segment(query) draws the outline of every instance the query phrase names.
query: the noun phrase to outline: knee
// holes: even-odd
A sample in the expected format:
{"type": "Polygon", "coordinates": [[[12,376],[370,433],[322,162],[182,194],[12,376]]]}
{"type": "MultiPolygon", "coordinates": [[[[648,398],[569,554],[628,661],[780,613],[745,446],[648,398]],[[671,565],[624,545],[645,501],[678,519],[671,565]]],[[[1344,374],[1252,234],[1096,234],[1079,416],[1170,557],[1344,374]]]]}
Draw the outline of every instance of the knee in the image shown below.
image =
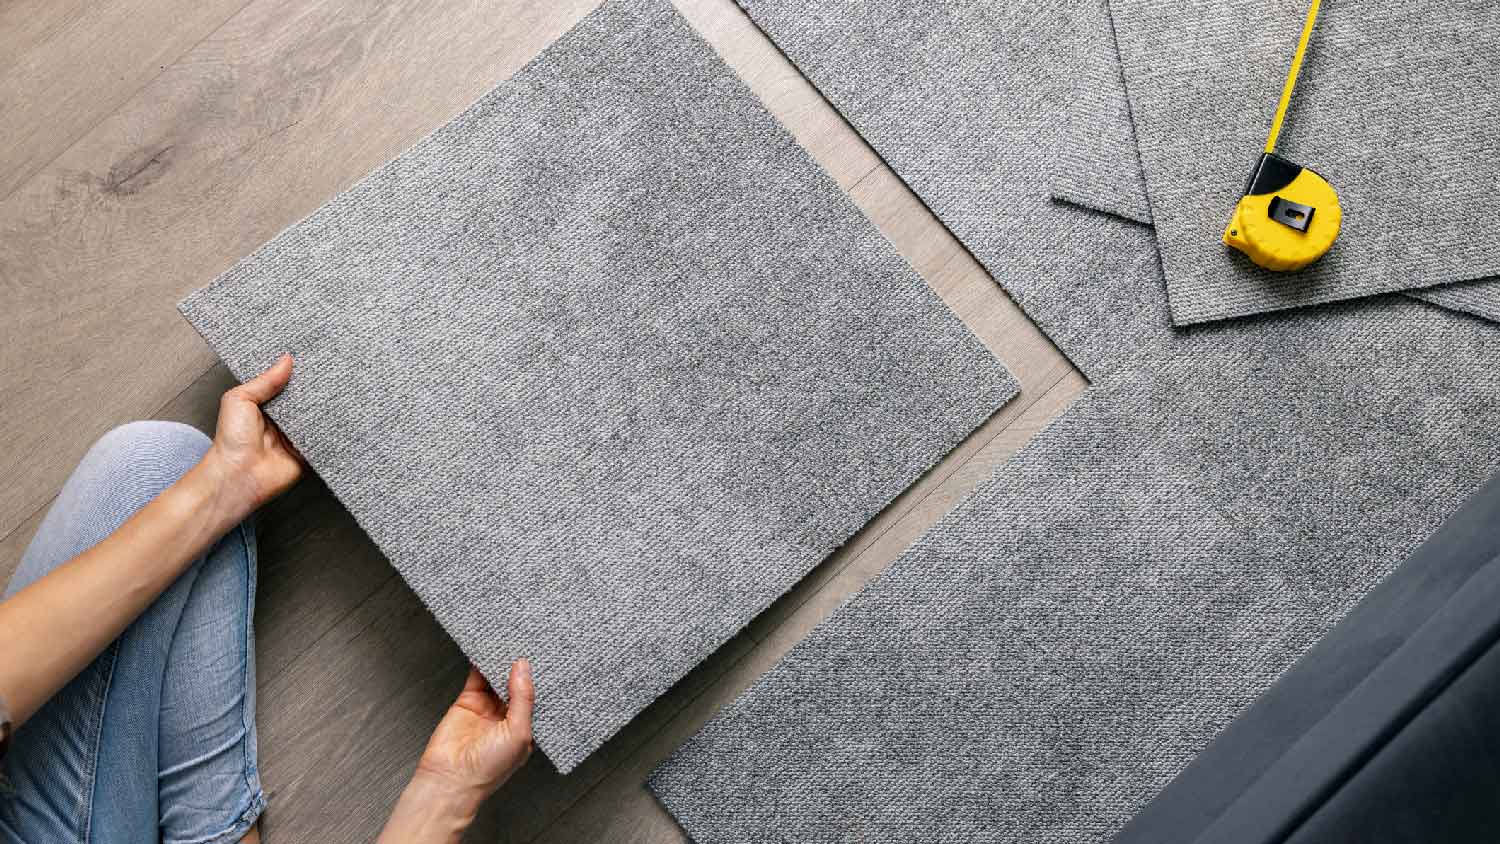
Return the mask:
{"type": "Polygon", "coordinates": [[[6,594],[11,594],[50,571],[54,567],[98,543],[163,490],[172,485],[203,457],[211,443],[208,437],[189,426],[165,422],[137,422],[114,428],[95,443],[64,485],[12,579],[6,594]]]}
{"type": "Polygon", "coordinates": [[[161,421],[138,421],[116,427],[99,439],[90,450],[84,461],[91,474],[110,477],[116,486],[132,486],[158,492],[178,480],[207,453],[211,441],[205,434],[186,424],[161,421]]]}

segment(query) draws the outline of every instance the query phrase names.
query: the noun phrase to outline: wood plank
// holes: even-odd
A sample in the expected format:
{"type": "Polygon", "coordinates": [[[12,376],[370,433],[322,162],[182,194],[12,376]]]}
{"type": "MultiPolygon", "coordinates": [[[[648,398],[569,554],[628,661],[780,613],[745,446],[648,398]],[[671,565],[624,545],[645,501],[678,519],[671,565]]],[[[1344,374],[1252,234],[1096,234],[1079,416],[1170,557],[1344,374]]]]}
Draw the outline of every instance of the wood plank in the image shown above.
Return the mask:
{"type": "Polygon", "coordinates": [[[10,0],[0,4],[0,74],[4,73],[30,51],[54,36],[82,14],[91,5],[90,0],[10,0]]]}
{"type": "Polygon", "coordinates": [[[656,766],[711,719],[718,709],[738,696],[847,599],[884,570],[925,531],[1017,451],[1035,432],[1064,411],[1088,385],[1080,374],[1070,373],[983,447],[970,462],[990,470],[952,473],[942,489],[927,497],[834,575],[826,579],[781,619],[772,619],[770,612],[753,627],[771,619],[775,628],[749,648],[745,656],[721,661],[717,655],[698,670],[721,672],[708,691],[682,706],[661,731],[649,737],[629,759],[598,784],[534,840],[541,842],[618,842],[622,844],[663,844],[689,841],[678,826],[643,786],[646,778],[656,766]]]}
{"type": "Polygon", "coordinates": [[[45,513],[45,508],[41,508],[30,516],[7,535],[0,539],[0,582],[7,582],[14,573],[26,549],[37,530],[45,513]]]}
{"type": "Polygon", "coordinates": [[[456,695],[466,670],[466,660],[410,590],[394,577],[314,643],[313,647],[276,679],[259,685],[258,725],[262,779],[270,801],[262,822],[263,839],[268,842],[367,842],[374,839],[411,772],[433,725],[456,695]]]}
{"type": "MultiPolygon", "coordinates": [[[[0,205],[0,294],[19,303],[18,315],[0,315],[1,428],[19,433],[0,453],[23,489],[0,490],[0,533],[31,516],[0,543],[0,565],[18,556],[47,499],[98,432],[153,409],[207,429],[228,376],[202,345],[170,309],[176,299],[446,119],[541,48],[597,1],[507,3],[499,10],[424,10],[416,4],[254,2],[11,197],[0,205]]],[[[311,480],[273,505],[260,518],[261,581],[257,614],[262,768],[273,799],[265,826],[268,842],[370,840],[462,675],[463,658],[325,487],[311,480]]],[[[1024,386],[1022,394],[799,585],[566,778],[538,755],[486,809],[474,831],[476,840],[530,841],[575,805],[592,806],[697,700],[720,697],[731,671],[831,588],[847,588],[878,571],[1018,442],[1014,430],[1034,430],[1035,409],[1079,376],[855,134],[729,0],[679,0],[684,13],[985,343],[1005,360],[1024,386]]]]}
{"type": "Polygon", "coordinates": [[[90,443],[112,426],[149,414],[214,363],[212,354],[173,308],[178,300],[375,167],[402,151],[525,63],[599,0],[506,0],[485,4],[432,4],[414,0],[256,0],[163,71],[136,95],[0,203],[0,392],[0,429],[7,432],[0,459],[10,481],[0,488],[0,535],[8,534],[52,495],[90,443]]]}
{"type": "Polygon", "coordinates": [[[246,0],[111,0],[95,3],[62,2],[44,5],[26,0],[0,14],[0,70],[0,197],[5,197],[162,72],[165,68],[244,6],[246,0]]]}

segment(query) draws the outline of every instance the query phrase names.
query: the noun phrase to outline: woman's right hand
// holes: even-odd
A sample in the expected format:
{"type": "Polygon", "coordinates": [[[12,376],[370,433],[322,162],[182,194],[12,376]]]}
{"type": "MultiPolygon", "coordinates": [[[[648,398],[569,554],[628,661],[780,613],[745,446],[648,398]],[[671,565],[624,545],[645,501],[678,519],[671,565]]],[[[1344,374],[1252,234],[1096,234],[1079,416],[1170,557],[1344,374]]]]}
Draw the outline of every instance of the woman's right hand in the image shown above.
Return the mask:
{"type": "Polygon", "coordinates": [[[508,682],[508,701],[503,700],[490,687],[480,672],[471,666],[464,688],[435,729],[408,785],[398,802],[379,840],[383,844],[434,844],[458,841],[477,813],[481,804],[525,762],[532,749],[532,715],[535,693],[529,661],[521,659],[512,664],[508,682]]]}

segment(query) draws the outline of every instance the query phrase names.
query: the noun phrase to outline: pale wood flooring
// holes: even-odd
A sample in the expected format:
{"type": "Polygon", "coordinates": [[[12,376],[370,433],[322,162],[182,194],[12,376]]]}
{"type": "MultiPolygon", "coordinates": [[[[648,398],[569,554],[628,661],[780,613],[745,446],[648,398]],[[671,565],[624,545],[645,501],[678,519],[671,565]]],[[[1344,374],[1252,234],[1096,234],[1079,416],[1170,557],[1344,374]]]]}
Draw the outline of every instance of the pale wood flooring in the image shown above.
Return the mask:
{"type": "MultiPolygon", "coordinates": [[[[231,384],[228,373],[173,307],[180,298],[436,127],[525,63],[597,4],[598,0],[492,0],[486,3],[437,3],[415,0],[0,0],[0,472],[0,578],[8,577],[49,502],[89,443],[116,424],[139,418],[178,419],[211,430],[217,395],[231,384]]],[[[561,778],[539,754],[492,802],[472,835],[474,841],[678,842],[683,834],[640,785],[649,770],[993,471],[1083,390],[1083,378],[730,0],[674,0],[681,11],[1024,385],[1022,394],[778,603],[644,713],[571,776],[561,778]]],[[[272,805],[263,822],[268,843],[370,841],[464,672],[464,658],[326,488],[313,479],[263,513],[258,627],[260,755],[272,805]]]]}

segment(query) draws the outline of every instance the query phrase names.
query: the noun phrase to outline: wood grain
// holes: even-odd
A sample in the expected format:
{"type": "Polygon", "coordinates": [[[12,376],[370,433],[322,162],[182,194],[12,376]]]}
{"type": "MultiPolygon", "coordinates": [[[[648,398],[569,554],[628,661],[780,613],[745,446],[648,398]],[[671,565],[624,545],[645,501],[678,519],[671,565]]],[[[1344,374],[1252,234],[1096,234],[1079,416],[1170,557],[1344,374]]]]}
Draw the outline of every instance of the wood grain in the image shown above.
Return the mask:
{"type": "MultiPolygon", "coordinates": [[[[218,396],[233,380],[174,310],[175,301],[433,129],[516,69],[597,4],[598,0],[502,0],[487,4],[429,4],[413,0],[252,0],[205,36],[198,11],[178,23],[160,16],[171,4],[142,0],[15,0],[0,4],[0,95],[23,61],[37,62],[23,95],[90,84],[92,70],[75,66],[101,21],[132,7],[155,14],[157,43],[127,26],[109,48],[144,81],[110,108],[103,90],[76,135],[31,105],[13,130],[35,138],[43,164],[0,202],[0,428],[0,463],[10,482],[0,488],[0,575],[9,575],[53,495],[88,445],[111,426],[139,417],[173,418],[211,431],[218,396]],[[163,43],[186,45],[175,60],[156,59],[163,43]]],[[[483,841],[679,841],[681,834],[639,786],[645,773],[855,589],[883,570],[912,541],[987,477],[1084,386],[1081,377],[940,224],[730,0],[674,0],[684,15],[1022,384],[1022,393],[760,617],[565,778],[539,754],[486,806],[469,839],[483,841]]],[[[440,713],[458,690],[464,658],[326,487],[311,478],[259,515],[260,574],[257,621],[260,764],[272,801],[263,826],[268,843],[371,841],[440,713]]]]}
{"type": "Polygon", "coordinates": [[[4,74],[32,50],[61,31],[91,5],[89,0],[9,0],[0,4],[0,74],[4,74]]]}
{"type": "Polygon", "coordinates": [[[216,30],[248,0],[116,0],[94,3],[21,1],[0,13],[0,67],[0,197],[8,196],[33,174],[138,91],[198,41],[216,30]]]}
{"type": "Polygon", "coordinates": [[[90,442],[112,426],[147,415],[213,364],[213,355],[173,308],[178,300],[364,174],[405,149],[521,66],[598,2],[594,0],[510,0],[481,4],[433,4],[415,0],[255,0],[173,63],[0,204],[0,381],[0,428],[9,434],[0,451],[10,481],[0,488],[0,534],[8,533],[50,497],[90,442]]]}

